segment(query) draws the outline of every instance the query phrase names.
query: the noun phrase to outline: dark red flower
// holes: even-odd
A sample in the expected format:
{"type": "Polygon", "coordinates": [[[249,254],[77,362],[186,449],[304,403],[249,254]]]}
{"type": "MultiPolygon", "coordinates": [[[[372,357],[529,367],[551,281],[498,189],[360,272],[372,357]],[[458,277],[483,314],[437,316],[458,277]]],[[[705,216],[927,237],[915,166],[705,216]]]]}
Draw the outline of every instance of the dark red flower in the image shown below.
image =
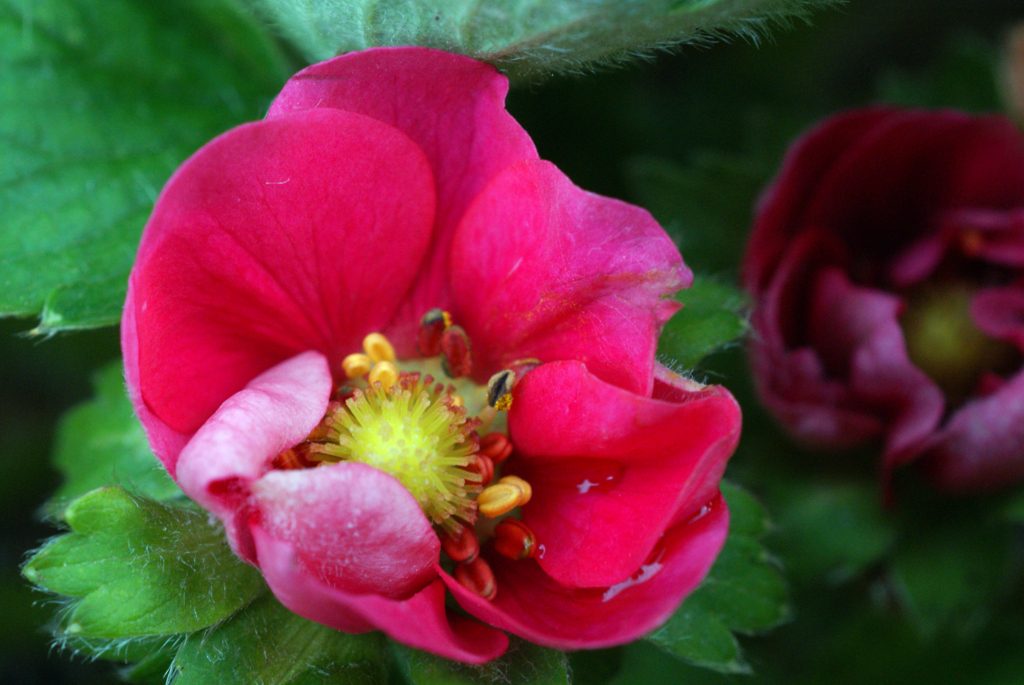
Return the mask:
{"type": "Polygon", "coordinates": [[[403,47],[351,54],[308,68],[290,80],[264,120],[239,127],[212,141],[182,166],[164,188],[142,238],[125,308],[121,331],[129,393],[155,452],[185,492],[221,519],[235,553],[261,569],[274,594],[294,612],[343,631],[382,630],[407,644],[466,662],[488,661],[506,649],[508,631],[560,649],[625,643],[658,626],[703,578],[724,541],[729,517],[717,485],[739,435],[740,411],[728,391],[682,379],[654,361],[657,335],[679,305],[666,298],[693,278],[663,230],[640,208],[584,192],[538,155],[527,135],[502,108],[508,82],[488,65],[438,51],[403,47]],[[484,624],[445,609],[446,588],[468,613],[484,624]]]}
{"type": "Polygon", "coordinates": [[[811,443],[848,447],[881,437],[884,443],[884,483],[895,466],[917,460],[942,490],[965,491],[996,487],[1024,478],[1024,375],[1021,371],[1024,325],[1024,140],[1011,122],[998,116],[976,117],[952,111],[931,112],[878,108],[846,113],[826,121],[800,139],[787,156],[781,172],[761,200],[744,264],[746,286],[757,300],[750,356],[760,392],[769,409],[799,437],[811,443]]]}

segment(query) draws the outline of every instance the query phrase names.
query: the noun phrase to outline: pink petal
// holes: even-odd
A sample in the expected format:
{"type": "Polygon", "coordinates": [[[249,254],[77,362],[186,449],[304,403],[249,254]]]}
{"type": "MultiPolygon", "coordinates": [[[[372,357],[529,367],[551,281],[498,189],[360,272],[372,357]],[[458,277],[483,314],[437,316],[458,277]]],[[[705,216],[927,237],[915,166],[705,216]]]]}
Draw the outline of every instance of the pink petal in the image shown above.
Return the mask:
{"type": "Polygon", "coordinates": [[[544,552],[539,558],[540,567],[557,582],[574,587],[607,587],[627,579],[653,551],[663,532],[678,518],[689,518],[718,496],[717,485],[740,436],[740,410],[734,399],[721,387],[712,387],[679,403],[644,398],[596,379],[579,361],[545,364],[530,372],[517,387],[509,419],[510,434],[517,451],[511,471],[531,483],[534,497],[522,510],[523,521],[533,529],[544,552]]]}
{"type": "Polygon", "coordinates": [[[899,111],[887,108],[858,109],[829,119],[806,134],[791,147],[776,180],[765,192],[758,203],[756,222],[749,241],[744,266],[744,281],[752,292],[756,292],[767,286],[767,280],[775,270],[790,240],[805,227],[805,215],[816,194],[822,176],[859,141],[866,132],[887,119],[899,116],[899,111]]]}
{"type": "Polygon", "coordinates": [[[126,300],[123,311],[120,334],[127,392],[135,412],[143,427],[151,449],[169,472],[173,474],[178,455],[187,443],[190,437],[171,428],[158,417],[152,413],[142,398],[140,383],[138,327],[135,318],[136,306],[132,278],[128,284],[126,300]]]}
{"type": "Polygon", "coordinates": [[[816,184],[814,200],[807,210],[804,225],[826,226],[875,268],[875,274],[858,276],[859,282],[882,281],[887,271],[886,263],[921,236],[938,228],[930,222],[946,210],[972,206],[995,208],[1019,207],[1024,200],[1024,143],[1015,127],[1002,117],[979,118],[956,112],[901,111],[881,122],[864,135],[816,184]]]}
{"type": "Polygon", "coordinates": [[[400,131],[357,114],[328,110],[304,112],[236,128],[205,146],[177,171],[164,189],[144,233],[132,278],[134,309],[138,355],[138,388],[147,409],[173,431],[187,435],[197,430],[218,406],[258,374],[297,353],[314,348],[327,356],[335,369],[345,355],[359,349],[361,337],[389,322],[422,263],[434,218],[433,178],[423,153],[400,131]]]}
{"type": "Polygon", "coordinates": [[[572,588],[561,585],[546,575],[534,560],[514,562],[500,557],[488,557],[496,577],[498,591],[494,602],[488,602],[465,589],[445,573],[441,576],[463,609],[488,623],[539,644],[560,649],[593,649],[626,643],[654,630],[670,617],[681,601],[699,585],[706,575],[726,539],[729,515],[724,502],[719,498],[701,518],[667,530],[650,557],[631,577],[619,584],[608,588],[572,588]]]}
{"type": "Polygon", "coordinates": [[[489,65],[452,53],[417,47],[378,48],[349,54],[309,67],[292,77],[270,108],[269,118],[301,110],[333,108],[359,113],[394,126],[410,137],[425,153],[435,174],[438,202],[436,227],[424,268],[414,290],[390,332],[406,357],[415,354],[413,334],[422,314],[430,308],[449,306],[448,283],[444,276],[450,237],[470,202],[501,170],[519,161],[537,158],[536,150],[528,135],[504,109],[508,80],[489,65]]]}
{"type": "Polygon", "coordinates": [[[476,622],[445,612],[445,585],[438,579],[408,599],[396,600],[373,594],[356,594],[337,589],[319,580],[308,570],[292,545],[271,535],[254,524],[251,533],[256,545],[260,567],[271,589],[284,606],[303,617],[342,631],[356,633],[379,629],[400,642],[450,659],[471,663],[483,663],[499,656],[507,649],[508,639],[502,632],[476,622]]]}
{"type": "Polygon", "coordinates": [[[230,397],[196,433],[181,452],[172,475],[186,494],[224,522],[229,542],[239,556],[251,562],[255,559],[251,541],[248,536],[248,517],[252,514],[249,493],[250,485],[271,468],[271,462],[281,451],[302,441],[323,417],[332,388],[332,382],[325,358],[316,352],[306,352],[277,365],[251,381],[246,387],[230,397]]]}
{"type": "Polygon", "coordinates": [[[995,392],[983,398],[974,399],[957,410],[938,433],[929,442],[919,459],[938,488],[949,492],[973,492],[993,490],[1021,481],[1024,477],[1024,373],[1018,373],[995,392]]]}
{"type": "Polygon", "coordinates": [[[971,317],[978,329],[990,337],[1008,342],[1016,346],[1019,350],[1024,351],[1024,288],[1017,286],[984,288],[973,297],[970,304],[971,317]]]}
{"type": "Polygon", "coordinates": [[[846,380],[851,394],[880,416],[886,417],[887,429],[882,483],[888,486],[888,476],[895,467],[911,458],[922,440],[935,430],[942,418],[946,403],[942,392],[928,376],[910,361],[898,317],[903,303],[896,296],[876,290],[853,285],[846,274],[837,269],[825,269],[820,274],[810,312],[810,326],[815,348],[824,357],[833,377],[846,380]]]}
{"type": "Polygon", "coordinates": [[[474,374],[482,383],[491,374],[525,357],[547,362],[573,358],[584,362],[594,376],[646,397],[651,393],[655,350],[661,327],[680,305],[664,297],[692,283],[692,274],[683,264],[675,246],[651,216],[642,209],[580,190],[550,163],[539,161],[512,166],[492,182],[470,207],[453,240],[450,265],[455,305],[453,313],[469,334],[474,346],[474,374]]]}
{"type": "Polygon", "coordinates": [[[289,541],[305,569],[326,584],[348,593],[361,594],[372,593],[394,598],[407,598],[436,578],[434,567],[439,558],[440,542],[416,501],[407,489],[387,473],[361,463],[341,463],[312,469],[270,472],[251,484],[252,503],[256,511],[252,521],[271,537],[289,541]]]}

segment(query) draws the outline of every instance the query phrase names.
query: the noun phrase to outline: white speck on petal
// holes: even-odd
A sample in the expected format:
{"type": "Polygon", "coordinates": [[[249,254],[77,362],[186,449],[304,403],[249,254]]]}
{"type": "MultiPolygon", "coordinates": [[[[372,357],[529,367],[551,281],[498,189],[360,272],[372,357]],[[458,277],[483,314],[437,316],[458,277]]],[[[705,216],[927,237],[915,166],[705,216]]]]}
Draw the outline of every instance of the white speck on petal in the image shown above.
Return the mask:
{"type": "Polygon", "coordinates": [[[641,584],[653,578],[664,566],[660,563],[664,550],[657,560],[649,564],[642,565],[637,575],[608,588],[602,597],[602,601],[606,602],[612,599],[624,590],[632,586],[641,584]]]}
{"type": "Polygon", "coordinates": [[[599,484],[589,481],[589,479],[585,479],[584,481],[576,486],[581,494],[585,494],[593,487],[597,486],[599,484]]]}

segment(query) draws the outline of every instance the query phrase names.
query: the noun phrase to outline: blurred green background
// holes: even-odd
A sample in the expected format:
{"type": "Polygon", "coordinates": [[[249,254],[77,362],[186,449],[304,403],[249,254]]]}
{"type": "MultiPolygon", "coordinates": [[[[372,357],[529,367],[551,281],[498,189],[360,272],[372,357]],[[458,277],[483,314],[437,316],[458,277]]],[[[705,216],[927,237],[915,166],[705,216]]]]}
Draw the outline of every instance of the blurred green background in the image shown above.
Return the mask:
{"type": "MultiPolygon", "coordinates": [[[[508,108],[535,139],[540,152],[586,189],[645,204],[673,230],[683,230],[683,257],[702,272],[732,279],[752,201],[777,164],[788,139],[828,113],[883,98],[984,109],[1000,106],[989,70],[1007,28],[1024,17],[1021,0],[851,0],[846,6],[814,14],[812,27],[799,22],[789,30],[774,28],[760,45],[739,42],[687,48],[626,67],[519,88],[510,94],[508,108]],[[716,235],[694,234],[690,225],[721,229],[716,235]],[[707,194],[701,184],[718,184],[707,194]]],[[[979,627],[961,631],[938,629],[929,637],[905,621],[895,620],[887,585],[867,576],[857,583],[823,584],[800,577],[801,559],[788,556],[786,535],[767,540],[794,575],[794,620],[770,636],[743,641],[756,676],[722,676],[683,665],[646,644],[573,656],[575,683],[801,682],[812,683],[1024,683],[1024,601],[1019,588],[1006,594],[996,615],[971,618],[979,627]]],[[[91,374],[119,355],[117,330],[106,329],[41,339],[25,335],[33,321],[0,321],[2,371],[0,426],[0,509],[3,513],[0,576],[0,684],[117,683],[116,668],[104,663],[85,663],[51,647],[45,628],[54,610],[43,594],[31,590],[17,572],[27,552],[56,531],[39,518],[39,509],[59,481],[49,462],[56,422],[63,412],[91,395],[91,374]]],[[[705,360],[705,374],[733,390],[744,405],[747,431],[730,473],[773,508],[774,488],[768,465],[796,451],[774,429],[754,403],[738,349],[705,360]]],[[[863,544],[887,545],[885,523],[863,529],[863,544]]],[[[1011,561],[1019,566],[1023,554],[1018,534],[1011,561]]]]}

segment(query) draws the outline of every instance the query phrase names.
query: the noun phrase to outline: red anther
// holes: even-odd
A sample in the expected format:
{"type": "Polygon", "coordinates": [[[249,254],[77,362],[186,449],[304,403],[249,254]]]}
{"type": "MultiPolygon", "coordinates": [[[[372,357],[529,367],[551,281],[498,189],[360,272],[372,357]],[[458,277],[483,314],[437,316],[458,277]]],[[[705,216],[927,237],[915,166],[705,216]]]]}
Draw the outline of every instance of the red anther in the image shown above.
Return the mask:
{"type": "Polygon", "coordinates": [[[510,440],[505,434],[498,432],[494,432],[483,436],[480,440],[480,449],[478,454],[486,456],[490,458],[495,466],[500,464],[510,456],[513,450],[513,446],[510,440]]]}
{"type": "Polygon", "coordinates": [[[481,475],[480,485],[486,486],[493,480],[494,474],[494,464],[490,457],[478,453],[473,456],[471,462],[464,467],[465,470],[474,473],[481,475]]]}
{"type": "Polygon", "coordinates": [[[493,601],[497,593],[497,587],[494,575],[489,566],[480,556],[468,563],[459,563],[455,566],[454,575],[457,582],[465,588],[489,601],[493,601]]]}
{"type": "Polygon", "coordinates": [[[505,518],[495,527],[493,544],[496,552],[510,559],[519,560],[535,557],[537,548],[535,536],[532,530],[518,519],[512,518],[505,518]]]}
{"type": "Polygon", "coordinates": [[[468,526],[461,526],[459,532],[453,536],[445,535],[441,537],[442,550],[454,561],[466,563],[471,562],[476,558],[479,552],[479,542],[473,529],[468,526]]]}
{"type": "Polygon", "coordinates": [[[423,316],[418,332],[417,345],[420,353],[426,357],[436,356],[441,353],[441,337],[448,324],[444,312],[440,309],[432,309],[423,316]]]}
{"type": "Polygon", "coordinates": [[[440,344],[441,352],[444,356],[445,370],[453,378],[469,376],[472,366],[470,342],[468,336],[461,326],[449,326],[442,334],[440,344]]]}

